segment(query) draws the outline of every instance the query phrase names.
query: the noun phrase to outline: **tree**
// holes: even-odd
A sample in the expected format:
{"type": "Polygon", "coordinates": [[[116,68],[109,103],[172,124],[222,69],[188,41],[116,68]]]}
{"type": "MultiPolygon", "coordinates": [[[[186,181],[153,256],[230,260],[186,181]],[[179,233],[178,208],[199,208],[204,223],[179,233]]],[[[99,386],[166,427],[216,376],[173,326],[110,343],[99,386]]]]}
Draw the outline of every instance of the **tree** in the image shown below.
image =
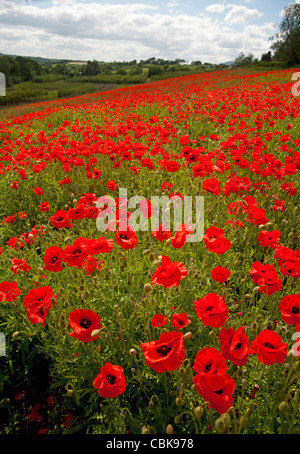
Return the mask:
{"type": "Polygon", "coordinates": [[[262,54],[261,61],[265,61],[270,62],[272,61],[272,55],[270,50],[269,52],[262,54]]]}
{"type": "Polygon", "coordinates": [[[242,51],[234,61],[234,66],[238,67],[251,65],[252,64],[254,60],[254,56],[252,54],[248,54],[248,56],[246,56],[242,51]]]}
{"type": "Polygon", "coordinates": [[[300,63],[300,3],[292,3],[284,9],[283,19],[277,26],[279,29],[278,33],[269,38],[275,42],[271,46],[274,52],[274,59],[280,61],[288,61],[292,63],[300,63]]]}

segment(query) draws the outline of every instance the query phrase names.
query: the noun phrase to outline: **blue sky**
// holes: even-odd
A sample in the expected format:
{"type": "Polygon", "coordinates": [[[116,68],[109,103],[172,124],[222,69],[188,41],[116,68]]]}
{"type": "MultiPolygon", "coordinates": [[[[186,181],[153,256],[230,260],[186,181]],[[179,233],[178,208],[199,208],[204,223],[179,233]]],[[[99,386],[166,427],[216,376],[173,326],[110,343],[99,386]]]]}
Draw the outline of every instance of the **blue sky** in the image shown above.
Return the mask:
{"type": "Polygon", "coordinates": [[[125,61],[146,59],[152,57],[170,59],[180,58],[188,61],[199,60],[203,62],[219,63],[232,60],[238,56],[240,52],[251,53],[258,58],[270,49],[269,37],[275,33],[274,24],[281,21],[283,9],[294,1],[299,3],[300,0],[235,0],[230,1],[184,0],[137,0],[133,1],[119,0],[0,0],[0,53],[80,60],[125,61]]]}

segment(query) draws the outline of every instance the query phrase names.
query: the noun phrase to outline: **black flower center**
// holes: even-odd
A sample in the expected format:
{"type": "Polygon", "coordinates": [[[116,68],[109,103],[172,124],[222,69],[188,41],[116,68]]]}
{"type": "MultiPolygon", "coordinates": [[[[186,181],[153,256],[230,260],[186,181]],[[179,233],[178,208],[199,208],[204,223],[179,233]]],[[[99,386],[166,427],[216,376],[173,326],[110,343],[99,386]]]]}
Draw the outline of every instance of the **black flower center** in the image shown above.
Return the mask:
{"type": "Polygon", "coordinates": [[[299,313],[299,309],[296,307],[292,307],[291,313],[292,312],[294,314],[298,314],[299,313]]]}
{"type": "Polygon", "coordinates": [[[205,368],[206,372],[209,372],[211,370],[212,364],[206,364],[205,368]]]}
{"type": "Polygon", "coordinates": [[[165,345],[162,346],[157,348],[157,350],[156,350],[158,354],[162,357],[168,356],[166,355],[173,349],[169,346],[165,345]]]}
{"type": "Polygon", "coordinates": [[[121,234],[120,237],[122,239],[127,240],[127,235],[123,234],[121,234]]]}
{"type": "Polygon", "coordinates": [[[80,326],[85,329],[89,328],[91,324],[91,320],[83,318],[79,323],[80,326]]]}
{"type": "Polygon", "coordinates": [[[267,343],[264,343],[264,346],[268,348],[275,349],[275,347],[271,344],[269,342],[265,342],[267,343]]]}
{"type": "Polygon", "coordinates": [[[240,349],[242,347],[242,343],[240,342],[236,344],[235,349],[240,349]]]}
{"type": "Polygon", "coordinates": [[[113,385],[114,383],[115,385],[116,379],[115,375],[108,375],[106,376],[106,380],[109,384],[113,385]]]}

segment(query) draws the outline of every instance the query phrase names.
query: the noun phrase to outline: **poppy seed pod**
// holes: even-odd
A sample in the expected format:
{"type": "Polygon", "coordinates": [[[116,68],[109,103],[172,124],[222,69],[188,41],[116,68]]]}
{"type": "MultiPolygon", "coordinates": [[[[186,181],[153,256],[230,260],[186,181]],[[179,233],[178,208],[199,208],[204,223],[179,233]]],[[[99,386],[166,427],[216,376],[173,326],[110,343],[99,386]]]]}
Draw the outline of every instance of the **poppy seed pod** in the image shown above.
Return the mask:
{"type": "Polygon", "coordinates": [[[226,429],[225,423],[223,419],[222,418],[218,418],[215,422],[215,427],[217,431],[221,433],[225,433],[226,429]]]}
{"type": "Polygon", "coordinates": [[[174,432],[173,426],[170,424],[168,425],[167,425],[166,429],[166,433],[169,434],[173,434],[174,432]]]}
{"type": "Polygon", "coordinates": [[[195,408],[195,417],[198,419],[200,419],[203,415],[204,412],[203,407],[198,406],[198,407],[195,408]]]}
{"type": "Polygon", "coordinates": [[[191,339],[192,335],[192,333],[190,332],[188,332],[184,334],[183,339],[183,340],[187,340],[191,339]]]}
{"type": "Polygon", "coordinates": [[[144,286],[144,290],[147,294],[148,293],[152,290],[152,287],[150,283],[146,283],[144,286]]]}
{"type": "Polygon", "coordinates": [[[289,406],[287,402],[285,401],[283,401],[279,404],[278,409],[281,414],[284,414],[288,412],[289,408],[289,406]]]}

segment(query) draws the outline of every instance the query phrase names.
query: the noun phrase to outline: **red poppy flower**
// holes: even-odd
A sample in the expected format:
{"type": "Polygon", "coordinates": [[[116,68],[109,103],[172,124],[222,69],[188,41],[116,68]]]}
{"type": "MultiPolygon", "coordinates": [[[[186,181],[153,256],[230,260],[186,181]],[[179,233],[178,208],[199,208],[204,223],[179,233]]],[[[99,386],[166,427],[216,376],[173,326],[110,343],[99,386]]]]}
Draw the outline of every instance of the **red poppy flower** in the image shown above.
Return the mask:
{"type": "Polygon", "coordinates": [[[64,252],[63,251],[60,247],[56,246],[50,246],[46,251],[43,260],[44,266],[47,271],[56,272],[62,271],[63,269],[62,265],[64,256],[64,252]]]}
{"type": "Polygon", "coordinates": [[[257,355],[259,362],[266,365],[270,365],[276,363],[282,363],[285,361],[287,354],[287,350],[288,344],[283,342],[282,341],[279,334],[271,330],[267,329],[260,332],[256,338],[252,341],[251,346],[257,355]]]}
{"type": "Polygon", "coordinates": [[[162,242],[168,239],[172,236],[172,234],[171,230],[167,228],[165,224],[161,224],[152,232],[152,236],[156,238],[159,242],[162,242]]]}
{"type": "Polygon", "coordinates": [[[53,293],[53,289],[49,286],[45,286],[31,289],[25,297],[23,302],[25,307],[27,311],[27,316],[30,322],[35,323],[41,323],[42,326],[45,326],[45,321],[48,314],[53,304],[57,304],[57,297],[53,293]]]}
{"type": "Polygon", "coordinates": [[[58,210],[51,218],[50,216],[50,221],[53,226],[58,229],[67,228],[69,228],[71,225],[68,215],[67,211],[63,210],[58,210]]]}
{"type": "Polygon", "coordinates": [[[290,325],[295,325],[300,323],[300,294],[295,294],[293,295],[288,295],[282,298],[282,299],[279,304],[279,309],[281,313],[281,316],[284,322],[290,325]]]}
{"type": "Polygon", "coordinates": [[[183,342],[183,333],[171,331],[166,333],[161,334],[158,340],[140,344],[141,348],[142,348],[146,364],[157,372],[162,373],[168,371],[173,371],[179,368],[183,361],[186,354],[183,342]]]}
{"type": "Polygon", "coordinates": [[[232,395],[235,389],[235,381],[226,373],[224,377],[224,383],[220,389],[214,390],[210,388],[203,386],[202,382],[198,374],[193,378],[193,382],[195,385],[198,393],[204,400],[209,402],[210,406],[214,409],[220,414],[226,413],[233,403],[233,399],[232,395]]]}
{"type": "Polygon", "coordinates": [[[17,274],[19,270],[25,271],[26,272],[30,271],[31,267],[29,264],[28,265],[24,259],[21,259],[13,258],[11,261],[13,265],[10,269],[14,274],[17,274]]]}
{"type": "Polygon", "coordinates": [[[69,315],[69,322],[73,332],[69,333],[70,336],[75,338],[82,342],[86,342],[95,341],[100,336],[100,332],[103,327],[100,323],[101,319],[99,315],[89,309],[74,309],[69,315]],[[96,330],[100,330],[96,336],[92,336],[92,332],[96,330]]]}
{"type": "Polygon", "coordinates": [[[128,225],[127,230],[119,230],[116,234],[115,240],[120,247],[127,250],[130,249],[135,248],[137,244],[137,237],[135,232],[133,228],[129,226],[128,225]]]}
{"type": "Polygon", "coordinates": [[[173,313],[171,317],[170,322],[173,327],[177,329],[181,329],[185,327],[189,324],[191,323],[191,321],[186,313],[178,313],[180,314],[173,313]]]}
{"type": "Polygon", "coordinates": [[[221,193],[221,188],[220,184],[216,178],[212,178],[214,179],[207,179],[203,181],[202,186],[202,193],[205,193],[205,191],[211,192],[213,194],[219,196],[221,193]]]}
{"type": "Polygon", "coordinates": [[[282,281],[279,277],[275,268],[273,264],[264,265],[259,262],[255,262],[252,264],[252,268],[249,272],[249,274],[252,278],[253,282],[258,284],[260,286],[260,290],[264,293],[270,295],[276,292],[281,290],[282,286],[282,281]]]}
{"type": "Polygon", "coordinates": [[[197,315],[202,322],[206,325],[212,327],[222,327],[225,323],[229,311],[224,298],[219,295],[215,293],[209,293],[197,301],[194,301],[194,305],[197,315]]]}
{"type": "Polygon", "coordinates": [[[219,339],[223,356],[237,366],[243,366],[247,361],[249,354],[253,353],[249,343],[248,338],[244,332],[244,326],[239,327],[237,331],[232,328],[224,329],[224,326],[221,330],[219,334],[219,339]]]}
{"type": "Polygon", "coordinates": [[[85,239],[81,237],[80,237],[75,240],[73,244],[66,247],[63,252],[63,261],[66,262],[68,267],[73,267],[82,268],[83,264],[83,263],[86,258],[90,253],[89,249],[87,248],[85,239]]]}
{"type": "Polygon", "coordinates": [[[109,180],[111,181],[108,181],[106,185],[109,190],[113,191],[117,189],[119,187],[114,180],[109,180]]]}
{"type": "Polygon", "coordinates": [[[273,249],[280,247],[279,240],[279,238],[281,234],[281,232],[277,230],[270,231],[262,230],[259,235],[258,238],[259,244],[263,247],[268,247],[268,246],[273,249]]]}
{"type": "Polygon", "coordinates": [[[35,194],[38,195],[43,195],[44,193],[44,191],[39,187],[38,187],[34,189],[35,194]]]}
{"type": "Polygon", "coordinates": [[[123,372],[123,368],[117,365],[113,365],[108,362],[101,368],[100,374],[93,380],[93,386],[98,389],[98,393],[101,397],[108,398],[113,398],[118,396],[122,394],[126,389],[127,385],[125,377],[123,372]]]}
{"type": "Polygon", "coordinates": [[[210,347],[204,347],[198,352],[196,356],[194,365],[194,369],[196,373],[199,377],[199,382],[201,382],[203,387],[208,387],[213,390],[217,390],[221,388],[224,384],[225,380],[225,374],[227,370],[227,365],[226,361],[224,357],[220,351],[214,348],[210,347]]]}
{"type": "Polygon", "coordinates": [[[48,202],[42,202],[38,207],[41,212],[46,212],[50,210],[50,206],[48,202]]]}
{"type": "Polygon", "coordinates": [[[114,241],[113,239],[109,239],[105,237],[99,237],[95,239],[89,239],[85,240],[85,244],[87,245],[89,249],[89,253],[92,255],[97,255],[101,253],[110,253],[112,250],[114,245],[114,241]]]}
{"type": "Polygon", "coordinates": [[[211,273],[211,276],[216,282],[221,283],[225,282],[229,277],[231,274],[231,273],[227,268],[220,266],[218,266],[214,268],[211,273]]]}
{"type": "Polygon", "coordinates": [[[193,233],[193,232],[191,228],[188,224],[182,224],[179,228],[179,230],[173,235],[172,240],[172,247],[179,249],[183,247],[186,243],[187,241],[188,235],[193,233]]]}
{"type": "Polygon", "coordinates": [[[22,291],[18,288],[18,284],[16,281],[12,282],[6,281],[4,281],[0,283],[0,300],[1,302],[10,301],[14,301],[20,296],[21,292],[22,291]]]}
{"type": "Polygon", "coordinates": [[[151,322],[151,326],[154,327],[161,327],[167,325],[167,317],[165,315],[161,314],[155,314],[152,318],[151,322]]]}
{"type": "Polygon", "coordinates": [[[67,214],[68,212],[68,218],[71,220],[79,220],[85,218],[85,205],[80,203],[74,208],[69,208],[67,214]]]}
{"type": "Polygon", "coordinates": [[[155,209],[155,208],[148,199],[142,199],[140,202],[139,210],[140,210],[145,218],[151,218],[154,213],[155,209]]]}
{"type": "Polygon", "coordinates": [[[231,248],[231,242],[226,238],[225,238],[223,229],[221,229],[217,228],[213,226],[208,228],[207,228],[203,237],[207,250],[215,253],[221,255],[231,248]]]}
{"type": "Polygon", "coordinates": [[[152,276],[151,281],[151,285],[155,284],[158,285],[162,285],[166,288],[169,288],[180,285],[180,281],[187,276],[188,271],[183,262],[171,262],[171,259],[167,256],[162,256],[161,265],[156,268],[156,270],[152,276]]]}

